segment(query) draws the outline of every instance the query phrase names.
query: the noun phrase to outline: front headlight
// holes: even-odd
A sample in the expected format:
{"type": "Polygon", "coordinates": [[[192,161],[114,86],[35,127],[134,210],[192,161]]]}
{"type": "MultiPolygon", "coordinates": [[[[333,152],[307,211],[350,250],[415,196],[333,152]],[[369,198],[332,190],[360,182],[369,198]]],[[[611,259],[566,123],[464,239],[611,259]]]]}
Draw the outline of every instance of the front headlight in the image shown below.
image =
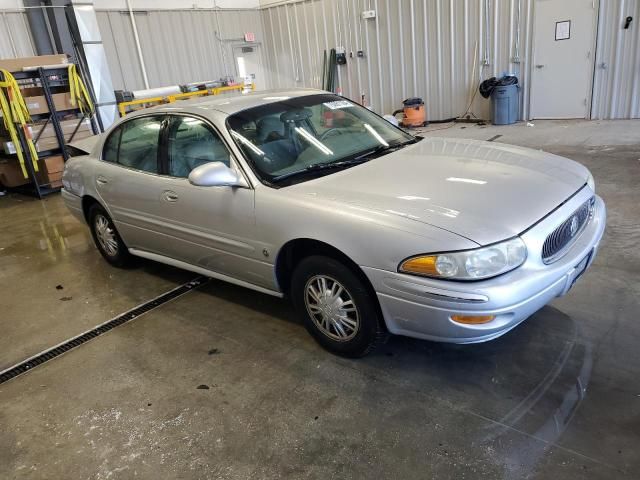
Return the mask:
{"type": "Polygon", "coordinates": [[[589,175],[587,179],[587,184],[592,191],[595,192],[595,181],[593,176],[590,172],[589,175]]]}
{"type": "Polygon", "coordinates": [[[517,268],[526,260],[527,250],[524,242],[518,237],[509,240],[485,247],[466,251],[416,256],[403,261],[398,268],[399,272],[430,277],[457,280],[478,280],[493,277],[517,268]]]}

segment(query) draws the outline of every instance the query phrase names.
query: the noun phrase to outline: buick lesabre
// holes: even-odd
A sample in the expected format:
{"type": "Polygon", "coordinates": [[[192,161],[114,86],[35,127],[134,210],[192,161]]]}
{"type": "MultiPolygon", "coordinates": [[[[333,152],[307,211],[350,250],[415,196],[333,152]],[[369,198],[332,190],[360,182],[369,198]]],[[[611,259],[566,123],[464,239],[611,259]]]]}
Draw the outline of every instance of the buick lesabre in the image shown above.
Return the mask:
{"type": "Polygon", "coordinates": [[[574,161],[539,151],[509,145],[468,140],[412,136],[350,100],[317,90],[294,90],[195,100],[145,110],[123,117],[108,132],[77,146],[76,155],[67,162],[63,178],[63,197],[70,210],[89,225],[98,250],[111,265],[123,266],[134,256],[145,257],[273,295],[290,298],[311,335],[326,349],[345,356],[363,356],[391,333],[444,342],[470,343],[487,341],[503,335],[558,296],[565,295],[593,261],[605,228],[605,204],[595,193],[594,179],[587,169],[574,161]]]}

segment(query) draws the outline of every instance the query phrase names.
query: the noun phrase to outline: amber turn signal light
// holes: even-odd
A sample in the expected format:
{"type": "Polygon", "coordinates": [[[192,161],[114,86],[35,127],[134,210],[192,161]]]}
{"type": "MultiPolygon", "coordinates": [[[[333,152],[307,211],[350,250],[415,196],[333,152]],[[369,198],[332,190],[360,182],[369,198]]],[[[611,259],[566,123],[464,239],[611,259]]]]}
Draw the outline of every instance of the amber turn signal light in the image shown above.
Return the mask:
{"type": "Polygon", "coordinates": [[[495,315],[477,316],[454,315],[450,318],[455,322],[465,324],[482,324],[487,323],[495,319],[495,315]]]}
{"type": "Polygon", "coordinates": [[[415,257],[405,261],[400,268],[401,271],[409,273],[413,273],[423,275],[436,276],[440,275],[436,267],[437,256],[423,256],[421,257],[415,257]]]}

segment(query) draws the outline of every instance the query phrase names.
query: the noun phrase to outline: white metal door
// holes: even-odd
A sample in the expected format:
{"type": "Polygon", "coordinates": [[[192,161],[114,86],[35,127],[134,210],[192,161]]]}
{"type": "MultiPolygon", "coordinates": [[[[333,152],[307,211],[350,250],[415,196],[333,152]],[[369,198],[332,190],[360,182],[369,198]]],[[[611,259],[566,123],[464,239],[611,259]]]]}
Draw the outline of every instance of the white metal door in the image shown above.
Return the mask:
{"type": "Polygon", "coordinates": [[[591,100],[592,88],[596,22],[596,0],[535,0],[534,35],[530,109],[532,118],[548,119],[561,118],[588,118],[591,100]]]}
{"type": "Polygon", "coordinates": [[[261,90],[265,89],[264,77],[262,69],[259,47],[256,43],[249,45],[233,48],[236,69],[238,77],[251,77],[252,82],[255,84],[257,90],[261,90]]]}

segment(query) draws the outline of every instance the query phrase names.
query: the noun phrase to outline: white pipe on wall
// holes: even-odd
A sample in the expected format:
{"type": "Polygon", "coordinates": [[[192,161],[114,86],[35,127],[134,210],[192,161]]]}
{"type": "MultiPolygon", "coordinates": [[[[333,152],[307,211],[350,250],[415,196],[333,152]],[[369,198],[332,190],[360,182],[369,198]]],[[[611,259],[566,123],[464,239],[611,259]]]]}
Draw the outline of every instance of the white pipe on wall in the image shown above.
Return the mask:
{"type": "Polygon", "coordinates": [[[138,57],[145,87],[145,89],[149,89],[149,83],[145,64],[142,52],[138,31],[131,3],[131,0],[127,0],[127,6],[129,13],[136,46],[137,52],[138,57]]]}
{"type": "Polygon", "coordinates": [[[484,33],[485,37],[484,54],[484,65],[490,65],[490,53],[489,55],[490,47],[490,15],[489,0],[484,0],[484,33]]]}
{"type": "MultiPolygon", "coordinates": [[[[383,75],[382,74],[382,61],[379,57],[377,60],[379,82],[379,87],[380,103],[377,107],[379,111],[384,111],[384,104],[385,100],[384,95],[384,88],[382,82],[383,75]]],[[[375,9],[377,13],[375,20],[376,40],[376,44],[377,52],[381,51],[380,35],[380,31],[378,9],[378,0],[375,0],[375,9]]],[[[369,51],[366,52],[367,58],[367,62],[369,65],[369,59],[371,55],[369,51]]],[[[372,100],[372,93],[370,91],[369,104],[371,104],[372,100]]],[[[359,16],[361,29],[363,20],[361,16],[359,16]]]]}
{"type": "Polygon", "coordinates": [[[520,48],[521,26],[521,0],[517,0],[516,27],[515,36],[514,55],[513,62],[519,64],[521,61],[520,48]]]}
{"type": "Polygon", "coordinates": [[[219,8],[217,4],[217,0],[214,0],[213,5],[214,3],[215,18],[217,31],[216,34],[220,49],[222,57],[225,72],[226,76],[230,76],[230,70],[228,65],[227,56],[227,50],[226,46],[223,41],[223,37],[220,26],[219,17],[219,8]]]}
{"type": "Polygon", "coordinates": [[[411,29],[410,27],[412,47],[411,49],[412,61],[412,67],[413,73],[412,80],[413,80],[411,97],[418,95],[417,86],[417,69],[416,46],[416,38],[415,15],[415,9],[414,0],[411,0],[410,5],[410,11],[411,29]]]}

